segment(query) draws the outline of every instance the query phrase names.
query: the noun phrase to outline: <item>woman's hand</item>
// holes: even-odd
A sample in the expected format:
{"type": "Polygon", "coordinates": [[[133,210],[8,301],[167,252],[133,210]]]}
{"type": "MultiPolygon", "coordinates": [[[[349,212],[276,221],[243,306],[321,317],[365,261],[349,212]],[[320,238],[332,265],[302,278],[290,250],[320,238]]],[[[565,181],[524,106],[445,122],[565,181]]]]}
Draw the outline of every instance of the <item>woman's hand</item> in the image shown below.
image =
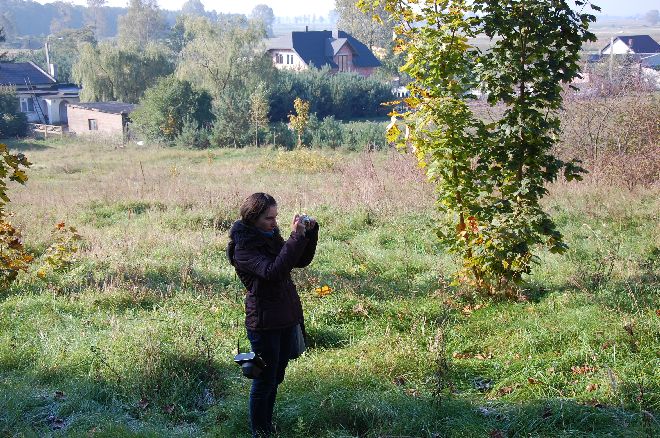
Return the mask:
{"type": "Polygon", "coordinates": [[[291,227],[292,228],[292,232],[301,236],[305,236],[304,235],[306,229],[305,224],[300,221],[300,215],[296,214],[294,217],[291,227]]]}

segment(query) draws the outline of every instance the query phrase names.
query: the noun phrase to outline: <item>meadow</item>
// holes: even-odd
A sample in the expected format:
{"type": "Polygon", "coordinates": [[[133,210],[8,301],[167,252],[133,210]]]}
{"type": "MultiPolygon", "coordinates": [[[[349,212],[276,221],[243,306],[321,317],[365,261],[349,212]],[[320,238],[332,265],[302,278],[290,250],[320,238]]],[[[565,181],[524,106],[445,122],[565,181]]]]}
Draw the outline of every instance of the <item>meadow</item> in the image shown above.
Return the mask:
{"type": "Polygon", "coordinates": [[[25,244],[36,257],[33,268],[0,295],[0,436],[145,437],[248,437],[247,400],[249,385],[231,360],[238,340],[244,350],[249,347],[243,329],[242,287],[224,256],[228,230],[243,199],[254,191],[268,191],[279,200],[282,229],[296,211],[316,216],[322,228],[315,262],[294,274],[305,311],[310,346],[304,356],[291,363],[279,394],[274,418],[282,437],[653,437],[660,433],[660,195],[658,186],[624,188],[601,180],[553,184],[545,203],[571,248],[563,257],[545,252],[516,300],[482,297],[450,284],[456,261],[439,247],[434,234],[435,212],[433,191],[411,158],[394,151],[354,152],[303,149],[286,152],[271,148],[195,150],[126,145],[70,139],[10,142],[11,149],[25,153],[33,163],[26,186],[11,185],[11,222],[22,230],[25,244]],[[72,261],[55,270],[45,262],[49,247],[72,225],[81,237],[79,251],[68,254],[72,261]],[[333,292],[320,298],[315,289],[327,284],[333,292]]]}

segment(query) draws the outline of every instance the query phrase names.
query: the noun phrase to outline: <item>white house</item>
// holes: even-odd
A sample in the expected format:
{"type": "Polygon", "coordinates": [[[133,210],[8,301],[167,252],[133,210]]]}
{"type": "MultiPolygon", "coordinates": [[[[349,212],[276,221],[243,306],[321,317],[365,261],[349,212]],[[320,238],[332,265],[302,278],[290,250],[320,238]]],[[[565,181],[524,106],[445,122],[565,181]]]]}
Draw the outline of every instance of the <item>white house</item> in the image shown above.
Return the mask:
{"type": "Polygon", "coordinates": [[[650,35],[634,35],[632,36],[619,36],[615,38],[602,49],[600,51],[600,55],[608,55],[613,54],[617,55],[630,54],[635,54],[639,55],[660,53],[660,46],[650,35]]]}
{"type": "Polygon", "coordinates": [[[32,62],[19,63],[11,62],[2,62],[0,66],[0,86],[8,86],[14,88],[19,99],[20,110],[26,114],[29,122],[56,125],[64,125],[68,123],[67,110],[67,104],[79,102],[80,89],[75,85],[58,83],[54,76],[55,70],[53,65],[51,75],[32,62]]]}
{"type": "Polygon", "coordinates": [[[279,69],[304,70],[313,67],[320,68],[328,66],[333,73],[344,72],[353,72],[367,77],[373,74],[376,68],[382,65],[369,48],[361,42],[346,32],[337,30],[333,31],[307,31],[294,32],[277,38],[271,38],[266,41],[266,50],[272,57],[274,66],[279,69]]]}

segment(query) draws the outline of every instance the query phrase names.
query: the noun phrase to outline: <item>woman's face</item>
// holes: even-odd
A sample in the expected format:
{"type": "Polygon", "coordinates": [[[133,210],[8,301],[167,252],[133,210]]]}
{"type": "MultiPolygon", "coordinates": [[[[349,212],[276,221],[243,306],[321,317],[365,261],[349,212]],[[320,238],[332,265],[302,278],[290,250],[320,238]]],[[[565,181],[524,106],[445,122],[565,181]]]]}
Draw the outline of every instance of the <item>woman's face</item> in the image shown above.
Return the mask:
{"type": "Polygon", "coordinates": [[[259,216],[255,223],[255,227],[263,231],[268,232],[272,232],[277,226],[277,220],[276,220],[278,213],[277,206],[271,206],[263,213],[259,216]]]}

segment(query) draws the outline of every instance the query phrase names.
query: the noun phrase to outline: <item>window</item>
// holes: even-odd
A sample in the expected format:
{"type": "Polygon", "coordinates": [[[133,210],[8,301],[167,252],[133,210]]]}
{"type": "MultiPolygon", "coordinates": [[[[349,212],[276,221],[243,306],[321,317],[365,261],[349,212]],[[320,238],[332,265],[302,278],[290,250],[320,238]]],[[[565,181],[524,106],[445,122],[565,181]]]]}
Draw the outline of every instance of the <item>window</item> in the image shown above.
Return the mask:
{"type": "Polygon", "coordinates": [[[340,72],[344,72],[348,71],[348,55],[338,55],[338,62],[339,70],[340,72]]]}
{"type": "Polygon", "coordinates": [[[278,64],[282,64],[284,63],[283,56],[281,53],[277,53],[275,56],[275,62],[278,64]]]}
{"type": "Polygon", "coordinates": [[[20,104],[22,113],[23,112],[34,112],[34,103],[33,98],[20,98],[20,104]]]}
{"type": "Polygon", "coordinates": [[[287,55],[287,64],[292,65],[294,60],[294,56],[292,55],[287,55]]]}
{"type": "Polygon", "coordinates": [[[88,126],[90,131],[94,131],[98,130],[97,121],[96,119],[88,119],[88,126]]]}

